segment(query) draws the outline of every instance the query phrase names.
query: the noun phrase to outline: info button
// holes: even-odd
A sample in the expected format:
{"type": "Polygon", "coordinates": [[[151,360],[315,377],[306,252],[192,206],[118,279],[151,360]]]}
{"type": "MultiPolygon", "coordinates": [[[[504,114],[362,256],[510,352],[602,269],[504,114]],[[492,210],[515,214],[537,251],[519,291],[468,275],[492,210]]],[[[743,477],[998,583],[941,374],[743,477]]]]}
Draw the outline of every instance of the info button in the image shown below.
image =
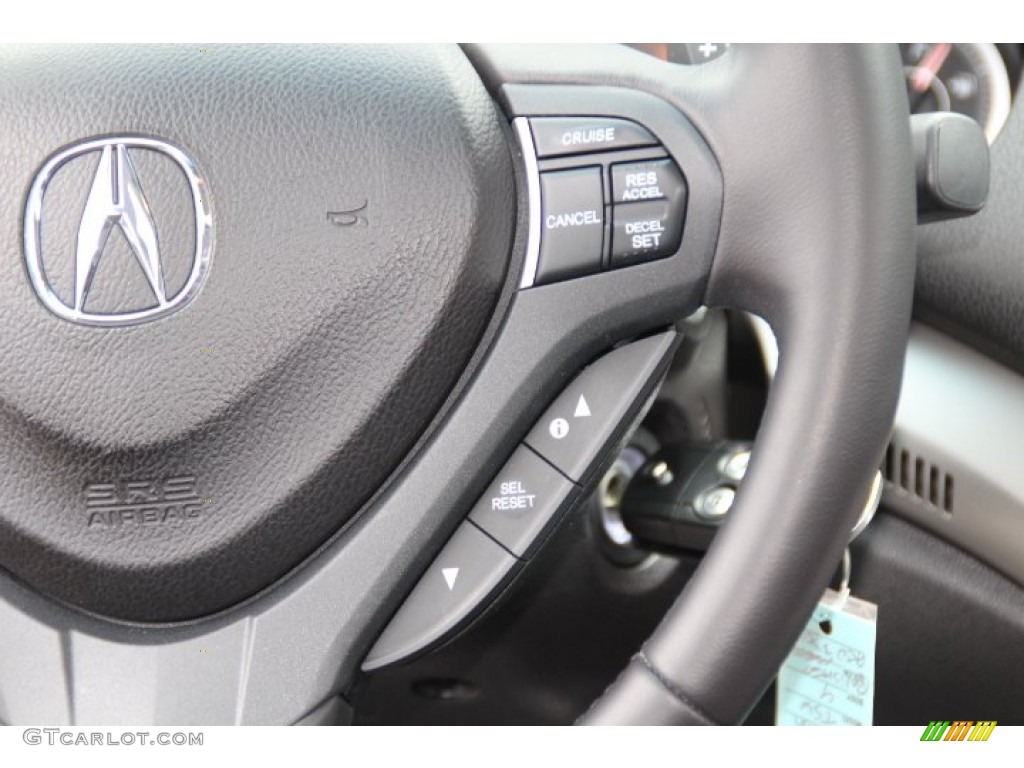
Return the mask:
{"type": "Polygon", "coordinates": [[[549,526],[554,524],[565,505],[574,487],[572,483],[526,446],[520,446],[497,476],[471,512],[469,519],[518,557],[525,557],[549,526]]]}

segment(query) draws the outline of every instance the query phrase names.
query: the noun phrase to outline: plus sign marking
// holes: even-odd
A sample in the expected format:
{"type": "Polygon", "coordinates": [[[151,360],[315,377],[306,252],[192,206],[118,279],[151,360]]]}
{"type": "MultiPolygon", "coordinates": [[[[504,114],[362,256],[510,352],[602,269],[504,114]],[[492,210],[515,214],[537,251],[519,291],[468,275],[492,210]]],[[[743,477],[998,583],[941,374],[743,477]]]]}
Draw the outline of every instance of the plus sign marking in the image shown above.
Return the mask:
{"type": "Polygon", "coordinates": [[[697,50],[702,54],[705,59],[710,57],[718,51],[718,45],[713,43],[704,43],[699,46],[697,50]]]}

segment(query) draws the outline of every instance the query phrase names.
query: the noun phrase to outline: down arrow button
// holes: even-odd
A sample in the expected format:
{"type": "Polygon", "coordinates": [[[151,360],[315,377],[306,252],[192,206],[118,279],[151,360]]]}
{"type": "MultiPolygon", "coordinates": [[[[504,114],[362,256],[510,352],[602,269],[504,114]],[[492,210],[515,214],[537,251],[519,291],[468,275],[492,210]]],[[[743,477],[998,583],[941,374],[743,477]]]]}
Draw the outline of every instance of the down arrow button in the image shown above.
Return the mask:
{"type": "Polygon", "coordinates": [[[464,522],[425,573],[378,640],[363,663],[363,670],[370,671],[421,653],[439,644],[487,604],[489,598],[502,587],[518,566],[518,561],[470,522],[464,522]]]}

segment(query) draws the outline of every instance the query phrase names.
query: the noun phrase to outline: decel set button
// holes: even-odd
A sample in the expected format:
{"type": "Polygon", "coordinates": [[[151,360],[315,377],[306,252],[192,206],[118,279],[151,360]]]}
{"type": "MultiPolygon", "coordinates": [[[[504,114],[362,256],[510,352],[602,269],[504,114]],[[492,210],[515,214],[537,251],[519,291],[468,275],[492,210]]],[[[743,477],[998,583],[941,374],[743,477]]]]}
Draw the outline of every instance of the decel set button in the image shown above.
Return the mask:
{"type": "Polygon", "coordinates": [[[678,249],[682,232],[682,217],[666,199],[647,202],[615,206],[613,210],[613,224],[611,262],[612,266],[624,266],[638,262],[670,255],[678,249]]]}

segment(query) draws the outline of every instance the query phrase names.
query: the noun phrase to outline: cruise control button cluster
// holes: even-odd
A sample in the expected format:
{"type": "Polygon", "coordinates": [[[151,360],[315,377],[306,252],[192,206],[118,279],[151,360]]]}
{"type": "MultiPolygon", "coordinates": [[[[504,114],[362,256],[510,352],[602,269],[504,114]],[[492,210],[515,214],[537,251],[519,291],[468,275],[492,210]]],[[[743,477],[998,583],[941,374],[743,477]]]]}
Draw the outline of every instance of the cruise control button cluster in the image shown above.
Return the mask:
{"type": "Polygon", "coordinates": [[[534,148],[539,159],[540,235],[536,271],[525,278],[524,287],[575,278],[674,254],[681,245],[688,193],[687,183],[680,169],[646,128],[622,118],[535,118],[530,121],[534,148]]]}

